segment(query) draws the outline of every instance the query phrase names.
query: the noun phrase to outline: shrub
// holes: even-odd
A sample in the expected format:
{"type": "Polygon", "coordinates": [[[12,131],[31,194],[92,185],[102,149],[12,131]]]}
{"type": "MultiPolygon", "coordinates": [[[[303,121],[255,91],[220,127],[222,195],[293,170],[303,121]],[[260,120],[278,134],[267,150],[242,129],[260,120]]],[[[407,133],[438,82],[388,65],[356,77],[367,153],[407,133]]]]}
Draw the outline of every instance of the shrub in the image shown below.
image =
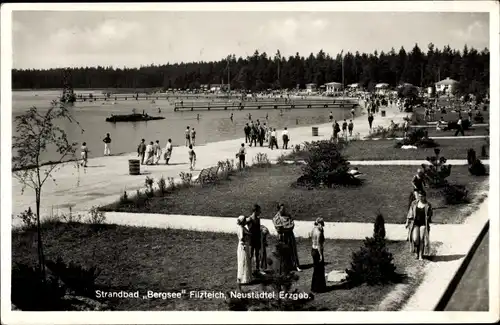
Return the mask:
{"type": "Polygon", "coordinates": [[[468,203],[469,203],[468,195],[468,191],[464,185],[454,185],[448,184],[442,191],[442,193],[445,199],[446,204],[453,205],[468,203]]]}
{"type": "Polygon", "coordinates": [[[162,196],[166,194],[167,192],[167,187],[165,179],[162,175],[161,177],[157,183],[159,191],[159,192],[162,196]]]}
{"type": "Polygon", "coordinates": [[[95,298],[95,291],[96,287],[95,282],[101,271],[95,266],[88,268],[83,267],[71,262],[67,265],[59,256],[55,262],[48,260],[46,264],[50,271],[64,283],[74,294],[79,295],[86,296],[91,298],[95,298]]]}
{"type": "Polygon", "coordinates": [[[130,203],[130,199],[129,199],[126,191],[125,190],[121,196],[120,195],[119,202],[120,206],[127,205],[130,203]]]}
{"type": "Polygon", "coordinates": [[[69,213],[67,214],[61,213],[63,214],[58,215],[58,219],[64,222],[69,223],[77,223],[81,222],[82,218],[82,215],[78,214],[75,214],[72,212],[72,208],[70,206],[69,211],[69,213]]]}
{"type": "Polygon", "coordinates": [[[104,223],[106,219],[105,214],[104,212],[99,210],[98,207],[93,206],[89,211],[89,216],[88,223],[91,224],[96,225],[100,225],[104,223]]]}
{"type": "Polygon", "coordinates": [[[425,158],[430,164],[421,164],[425,177],[429,183],[430,186],[436,188],[444,186],[447,184],[446,178],[451,175],[451,165],[446,165],[447,159],[444,157],[440,156],[440,149],[435,147],[434,151],[435,155],[425,158]]]}
{"type": "Polygon", "coordinates": [[[37,222],[36,216],[32,211],[30,206],[28,209],[18,215],[17,218],[21,220],[24,228],[31,228],[36,226],[37,222]]]}
{"type": "Polygon", "coordinates": [[[182,172],[178,175],[180,175],[182,185],[185,187],[191,186],[192,184],[192,179],[193,175],[192,173],[188,173],[182,172]]]}
{"type": "Polygon", "coordinates": [[[175,181],[173,177],[167,177],[168,184],[168,188],[172,190],[175,190],[176,186],[175,181]]]}
{"type": "Polygon", "coordinates": [[[297,180],[297,185],[308,185],[317,186],[323,184],[329,187],[333,185],[359,185],[360,181],[349,174],[349,162],[342,156],[341,151],[345,144],[341,141],[337,142],[329,141],[318,141],[309,144],[305,159],[306,164],[302,168],[303,172],[303,176],[297,180]]]}
{"type": "Polygon", "coordinates": [[[277,162],[275,162],[279,165],[284,165],[287,157],[285,156],[287,155],[282,154],[277,158],[277,162]]]}
{"type": "Polygon", "coordinates": [[[483,117],[481,113],[480,115],[480,111],[478,114],[474,116],[474,121],[477,123],[484,123],[484,115],[483,117]]]}
{"type": "Polygon", "coordinates": [[[146,190],[145,192],[148,197],[150,197],[154,196],[153,186],[154,182],[154,179],[147,176],[146,177],[145,182],[146,190]]]}
{"type": "Polygon", "coordinates": [[[488,147],[490,146],[485,144],[481,146],[481,157],[483,158],[487,158],[489,157],[488,152],[488,147]]]}
{"type": "Polygon", "coordinates": [[[145,208],[147,205],[149,201],[149,199],[147,195],[140,192],[140,190],[137,190],[136,195],[136,196],[133,200],[135,208],[139,209],[141,208],[145,208]]]}
{"type": "Polygon", "coordinates": [[[257,154],[253,159],[253,165],[257,167],[267,167],[271,165],[270,161],[268,158],[267,154],[263,153],[257,153],[257,154]]]}
{"type": "Polygon", "coordinates": [[[483,163],[478,159],[476,159],[469,167],[469,171],[471,175],[476,176],[484,176],[488,175],[487,170],[483,163]]]}
{"type": "Polygon", "coordinates": [[[474,149],[470,148],[467,151],[467,159],[468,165],[472,165],[473,162],[476,161],[476,153],[474,149]]]}
{"type": "Polygon", "coordinates": [[[39,269],[23,264],[16,264],[12,267],[11,280],[11,302],[19,309],[25,311],[59,311],[66,310],[67,305],[63,299],[66,292],[65,286],[61,284],[57,278],[49,275],[44,279],[39,269]]]}
{"type": "Polygon", "coordinates": [[[411,145],[415,146],[419,148],[434,148],[440,146],[434,140],[428,137],[428,132],[422,128],[415,128],[413,131],[409,132],[406,138],[396,144],[396,147],[400,148],[401,146],[406,145],[411,145]]]}
{"type": "Polygon", "coordinates": [[[384,139],[388,138],[392,138],[396,137],[396,132],[398,129],[398,127],[393,128],[387,127],[389,128],[385,128],[382,126],[377,126],[377,127],[371,130],[368,136],[368,138],[380,138],[384,139]]]}
{"type": "Polygon", "coordinates": [[[231,175],[234,171],[235,170],[234,166],[235,162],[234,164],[234,159],[229,160],[228,158],[226,161],[226,167],[227,165],[229,175],[231,175]]]}
{"type": "Polygon", "coordinates": [[[401,281],[401,276],[396,273],[396,267],[393,263],[393,256],[387,249],[386,245],[384,220],[383,216],[379,214],[376,219],[374,227],[374,232],[373,237],[367,237],[364,242],[364,246],[352,254],[352,259],[350,269],[346,269],[347,277],[346,279],[350,286],[357,286],[365,283],[369,285],[373,285],[395,283],[401,281]]]}

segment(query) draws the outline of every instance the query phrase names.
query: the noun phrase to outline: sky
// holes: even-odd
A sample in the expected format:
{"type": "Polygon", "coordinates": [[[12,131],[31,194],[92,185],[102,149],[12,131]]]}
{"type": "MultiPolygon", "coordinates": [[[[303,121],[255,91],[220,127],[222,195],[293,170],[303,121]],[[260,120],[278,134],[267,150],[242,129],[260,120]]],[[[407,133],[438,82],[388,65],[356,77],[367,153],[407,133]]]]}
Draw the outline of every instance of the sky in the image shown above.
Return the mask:
{"type": "Polygon", "coordinates": [[[441,48],[447,44],[456,49],[462,50],[465,44],[481,50],[489,46],[489,13],[383,12],[231,12],[179,12],[57,11],[14,11],[12,15],[13,68],[24,69],[38,69],[91,66],[136,67],[143,65],[183,62],[220,60],[231,54],[244,57],[253,54],[255,49],[273,56],[278,48],[284,56],[295,55],[296,51],[305,56],[322,50],[334,57],[340,50],[355,52],[389,51],[393,47],[397,50],[402,46],[409,50],[417,43],[425,52],[430,42],[441,48]]]}

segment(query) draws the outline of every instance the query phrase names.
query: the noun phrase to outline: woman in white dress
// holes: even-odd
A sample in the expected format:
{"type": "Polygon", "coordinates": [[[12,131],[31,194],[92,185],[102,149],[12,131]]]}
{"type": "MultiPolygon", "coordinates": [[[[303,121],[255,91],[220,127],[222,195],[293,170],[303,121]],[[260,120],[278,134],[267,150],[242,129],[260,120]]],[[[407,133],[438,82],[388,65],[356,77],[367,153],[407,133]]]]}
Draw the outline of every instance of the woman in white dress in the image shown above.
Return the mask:
{"type": "Polygon", "coordinates": [[[247,284],[251,282],[251,272],[252,268],[251,266],[250,243],[250,233],[246,226],[246,219],[243,215],[238,217],[237,221],[238,229],[237,233],[238,235],[237,262],[237,278],[238,284],[247,284]]]}

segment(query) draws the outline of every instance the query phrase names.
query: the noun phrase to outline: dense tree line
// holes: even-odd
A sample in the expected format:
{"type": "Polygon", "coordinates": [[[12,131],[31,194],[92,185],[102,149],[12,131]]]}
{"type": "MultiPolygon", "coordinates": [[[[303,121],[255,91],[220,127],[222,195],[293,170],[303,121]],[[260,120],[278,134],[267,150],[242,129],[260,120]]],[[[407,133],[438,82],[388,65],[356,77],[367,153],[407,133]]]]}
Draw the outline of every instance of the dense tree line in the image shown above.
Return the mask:
{"type": "Polygon", "coordinates": [[[170,88],[187,89],[197,88],[204,84],[226,84],[229,76],[231,88],[236,89],[256,90],[303,87],[308,83],[322,84],[333,81],[341,82],[344,74],[344,84],[359,83],[370,90],[376,83],[383,82],[393,86],[403,82],[421,86],[430,86],[442,79],[449,77],[460,82],[459,91],[485,95],[489,86],[489,49],[480,51],[466,46],[460,51],[446,46],[441,50],[430,43],[426,51],[422,51],[417,43],[409,53],[402,47],[397,51],[366,53],[352,53],[338,54],[333,57],[321,50],[315,56],[312,52],[307,58],[297,54],[287,58],[281,55],[279,50],[272,56],[256,51],[252,56],[236,58],[234,54],[216,62],[198,62],[145,66],[137,68],[114,69],[110,67],[102,67],[38,70],[12,70],[12,89],[27,89],[62,88],[63,75],[69,72],[71,85],[75,88],[170,88]],[[342,70],[342,57],[344,66],[342,70]]]}

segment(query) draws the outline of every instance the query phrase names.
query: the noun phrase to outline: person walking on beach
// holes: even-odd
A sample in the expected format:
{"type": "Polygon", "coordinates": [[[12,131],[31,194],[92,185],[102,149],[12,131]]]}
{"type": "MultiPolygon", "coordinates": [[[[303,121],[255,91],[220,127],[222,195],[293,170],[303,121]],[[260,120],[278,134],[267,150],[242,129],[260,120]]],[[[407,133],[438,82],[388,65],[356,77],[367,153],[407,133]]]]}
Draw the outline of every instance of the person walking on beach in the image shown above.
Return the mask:
{"type": "Polygon", "coordinates": [[[245,166],[245,162],[246,150],[245,145],[243,142],[240,147],[237,154],[236,155],[237,159],[238,157],[238,166],[240,170],[243,170],[245,166]]]}
{"type": "Polygon", "coordinates": [[[245,143],[247,143],[251,141],[250,135],[251,129],[251,128],[247,122],[244,128],[245,138],[245,143]]]}
{"type": "Polygon", "coordinates": [[[372,127],[372,124],[374,119],[373,114],[374,113],[369,113],[368,118],[369,128],[371,131],[372,127]]]}
{"type": "Polygon", "coordinates": [[[259,141],[260,147],[263,147],[264,140],[265,140],[266,133],[265,126],[264,128],[265,122],[264,125],[260,125],[259,128],[259,141]]]}
{"type": "Polygon", "coordinates": [[[348,128],[349,136],[352,136],[353,129],[354,125],[352,119],[351,119],[348,125],[348,128]]]}
{"type": "Polygon", "coordinates": [[[87,147],[86,142],[83,142],[81,148],[81,157],[82,161],[81,164],[83,167],[87,167],[88,157],[88,153],[89,151],[87,147]]]}
{"type": "Polygon", "coordinates": [[[278,148],[279,150],[277,139],[277,133],[275,128],[274,128],[271,133],[270,140],[270,147],[272,151],[274,148],[275,145],[277,150],[278,148]]]}
{"type": "Polygon", "coordinates": [[[160,145],[159,140],[156,140],[156,144],[155,142],[154,147],[155,164],[158,165],[161,158],[161,149],[160,145]]]}
{"type": "Polygon", "coordinates": [[[196,132],[194,128],[192,128],[190,134],[190,138],[192,146],[195,146],[196,138],[196,132]]]}
{"type": "Polygon", "coordinates": [[[168,165],[171,157],[173,147],[172,144],[172,140],[170,139],[168,139],[165,149],[164,157],[165,161],[165,164],[168,165]]]}
{"type": "Polygon", "coordinates": [[[353,120],[355,117],[355,109],[353,108],[351,110],[351,114],[353,120]]]}
{"type": "Polygon", "coordinates": [[[287,128],[286,126],[282,132],[283,148],[284,149],[288,149],[289,135],[287,128]]]}
{"type": "Polygon", "coordinates": [[[103,140],[104,144],[104,156],[108,156],[111,155],[110,150],[110,146],[111,140],[110,135],[108,132],[106,136],[103,140]]]}
{"type": "Polygon", "coordinates": [[[192,145],[189,145],[188,156],[189,157],[190,171],[193,171],[195,167],[196,161],[196,154],[194,150],[192,145]]]}
{"type": "Polygon", "coordinates": [[[185,131],[185,146],[187,147],[191,145],[191,139],[190,128],[188,125],[185,131]]]}
{"type": "Polygon", "coordinates": [[[345,118],[342,124],[342,134],[345,139],[347,136],[347,130],[348,124],[346,120],[345,118]]]}
{"type": "Polygon", "coordinates": [[[257,145],[257,139],[259,131],[258,130],[256,125],[252,123],[251,129],[250,132],[250,147],[251,147],[253,143],[256,147],[257,145]]]}
{"type": "Polygon", "coordinates": [[[233,113],[231,113],[230,118],[231,121],[233,121],[233,113]]]}
{"type": "Polygon", "coordinates": [[[261,223],[260,219],[261,211],[261,207],[257,204],[255,204],[252,211],[252,214],[248,217],[247,222],[249,228],[250,236],[250,244],[251,248],[250,251],[250,255],[251,259],[255,258],[255,264],[256,272],[262,274],[264,273],[260,269],[260,261],[261,239],[261,223]]]}
{"type": "Polygon", "coordinates": [[[146,146],[146,165],[149,165],[154,163],[154,145],[152,141],[146,146]]]}
{"type": "Polygon", "coordinates": [[[324,255],[324,244],[325,240],[324,233],[324,222],[322,218],[317,218],[312,229],[311,234],[312,245],[311,254],[313,261],[313,272],[311,284],[311,291],[316,293],[320,293],[325,291],[326,287],[325,266],[324,255]]]}
{"type": "Polygon", "coordinates": [[[333,138],[336,139],[338,138],[338,134],[340,131],[340,127],[336,119],[333,124],[333,138]]]}
{"type": "Polygon", "coordinates": [[[138,157],[140,157],[141,164],[144,164],[145,162],[145,158],[146,148],[145,139],[142,139],[139,145],[138,146],[137,153],[138,151],[138,157]]]}

